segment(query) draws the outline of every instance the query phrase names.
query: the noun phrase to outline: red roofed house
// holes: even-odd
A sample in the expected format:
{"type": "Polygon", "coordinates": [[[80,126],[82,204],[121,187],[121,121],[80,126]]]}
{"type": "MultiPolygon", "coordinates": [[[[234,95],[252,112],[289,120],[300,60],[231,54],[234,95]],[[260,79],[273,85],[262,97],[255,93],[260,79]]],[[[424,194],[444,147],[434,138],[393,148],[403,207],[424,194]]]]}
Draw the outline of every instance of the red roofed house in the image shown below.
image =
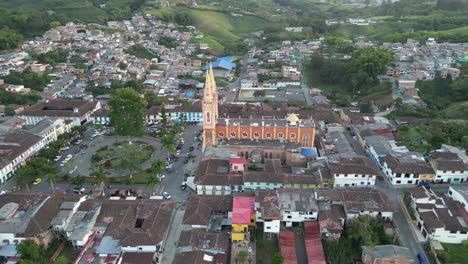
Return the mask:
{"type": "Polygon", "coordinates": [[[232,241],[240,241],[245,240],[249,238],[248,229],[249,226],[255,226],[255,197],[238,196],[234,196],[233,199],[232,222],[232,233],[231,237],[232,241]]]}
{"type": "Polygon", "coordinates": [[[326,264],[325,258],[322,245],[320,227],[318,222],[304,222],[305,236],[305,246],[309,264],[326,264]]]}
{"type": "Polygon", "coordinates": [[[244,172],[244,171],[247,166],[247,159],[244,157],[231,157],[229,160],[230,168],[231,172],[236,173],[240,173],[244,172]]]}
{"type": "Polygon", "coordinates": [[[292,231],[281,231],[279,235],[279,248],[284,260],[283,261],[284,264],[297,264],[296,246],[295,241],[294,232],[292,231]]]}

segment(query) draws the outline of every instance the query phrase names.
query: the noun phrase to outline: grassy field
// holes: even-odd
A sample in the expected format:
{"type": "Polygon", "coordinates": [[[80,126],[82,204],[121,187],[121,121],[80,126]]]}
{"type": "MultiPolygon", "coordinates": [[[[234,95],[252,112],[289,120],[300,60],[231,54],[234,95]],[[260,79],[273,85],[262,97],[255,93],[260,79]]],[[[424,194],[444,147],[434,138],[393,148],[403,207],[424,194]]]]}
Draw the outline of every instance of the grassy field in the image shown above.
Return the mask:
{"type": "Polygon", "coordinates": [[[443,244],[444,251],[440,253],[439,254],[445,264],[460,263],[465,263],[468,258],[468,242],[466,242],[462,244],[443,244]]]}
{"type": "MultiPolygon", "coordinates": [[[[272,22],[256,16],[247,15],[239,17],[235,17],[223,12],[216,10],[216,7],[211,7],[211,9],[199,8],[178,8],[178,10],[187,12],[193,20],[194,26],[205,35],[203,39],[194,39],[194,43],[208,43],[213,48],[217,50],[222,50],[227,43],[241,40],[243,34],[259,30],[264,28],[272,22]]],[[[166,8],[148,9],[144,11],[157,17],[172,16],[176,13],[176,9],[171,7],[166,8]]]]}

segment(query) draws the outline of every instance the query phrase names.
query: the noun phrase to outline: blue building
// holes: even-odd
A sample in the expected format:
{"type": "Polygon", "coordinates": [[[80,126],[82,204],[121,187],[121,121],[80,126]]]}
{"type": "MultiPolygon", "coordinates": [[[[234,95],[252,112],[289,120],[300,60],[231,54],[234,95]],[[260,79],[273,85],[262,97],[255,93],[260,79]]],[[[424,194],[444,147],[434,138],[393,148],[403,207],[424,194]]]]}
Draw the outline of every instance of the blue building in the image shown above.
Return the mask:
{"type": "MultiPolygon", "coordinates": [[[[215,76],[226,77],[226,75],[227,75],[232,72],[232,71],[236,66],[236,64],[232,62],[232,58],[233,57],[229,56],[227,57],[223,57],[217,58],[217,60],[216,61],[211,63],[213,70],[213,72],[215,76]]],[[[210,64],[205,65],[205,70],[209,70],[210,64]]]]}

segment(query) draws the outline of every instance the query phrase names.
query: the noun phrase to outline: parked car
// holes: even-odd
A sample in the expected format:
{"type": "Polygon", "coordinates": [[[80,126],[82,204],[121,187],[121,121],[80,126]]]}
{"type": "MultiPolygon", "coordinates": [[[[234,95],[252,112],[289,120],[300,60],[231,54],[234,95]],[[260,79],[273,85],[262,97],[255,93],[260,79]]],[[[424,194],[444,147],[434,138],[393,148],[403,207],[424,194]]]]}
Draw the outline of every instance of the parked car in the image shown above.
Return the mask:
{"type": "Polygon", "coordinates": [[[171,199],[171,195],[167,192],[164,192],[162,196],[165,198],[163,199],[171,199]]]}
{"type": "Polygon", "coordinates": [[[180,187],[181,187],[181,190],[185,190],[187,188],[187,184],[184,180],[184,183],[183,181],[180,187]]]}
{"type": "Polygon", "coordinates": [[[75,187],[74,186],[73,191],[74,193],[81,194],[85,192],[85,188],[75,187]]]}
{"type": "Polygon", "coordinates": [[[62,157],[63,156],[59,155],[54,158],[54,162],[55,162],[59,161],[62,157]]]}

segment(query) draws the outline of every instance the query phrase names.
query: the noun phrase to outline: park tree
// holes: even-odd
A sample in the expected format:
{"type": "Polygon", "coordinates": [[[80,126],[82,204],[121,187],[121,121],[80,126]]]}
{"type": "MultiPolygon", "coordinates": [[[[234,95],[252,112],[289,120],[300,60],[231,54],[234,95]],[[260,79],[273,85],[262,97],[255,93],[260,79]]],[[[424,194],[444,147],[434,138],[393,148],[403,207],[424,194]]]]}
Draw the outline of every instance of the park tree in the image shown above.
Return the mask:
{"type": "Polygon", "coordinates": [[[76,176],[72,176],[70,179],[70,184],[74,185],[78,187],[80,187],[85,183],[85,179],[82,177],[78,175],[76,176]]]}
{"type": "Polygon", "coordinates": [[[146,179],[146,186],[151,188],[152,192],[153,196],[154,195],[156,191],[156,187],[159,182],[157,175],[152,173],[147,175],[145,181],[146,179]]]}
{"type": "Polygon", "coordinates": [[[369,47],[370,48],[360,49],[353,53],[351,61],[348,66],[348,77],[353,87],[353,88],[362,87],[368,88],[370,86],[376,83],[378,79],[377,77],[384,72],[387,66],[393,61],[393,57],[391,53],[385,50],[369,47]]]}
{"type": "Polygon", "coordinates": [[[94,172],[93,172],[92,176],[94,176],[94,182],[99,185],[99,189],[103,195],[104,191],[104,186],[105,184],[108,180],[106,173],[102,166],[98,166],[94,172]]]}
{"type": "Polygon", "coordinates": [[[144,116],[145,102],[136,91],[131,88],[122,88],[117,90],[112,96],[109,101],[110,110],[109,115],[111,123],[115,128],[115,134],[127,136],[140,136],[144,134],[143,119],[144,116]]]}
{"type": "Polygon", "coordinates": [[[161,173],[165,171],[165,164],[162,160],[158,158],[159,159],[154,160],[151,167],[151,171],[152,173],[158,175],[156,176],[160,176],[161,173]]]}
{"type": "Polygon", "coordinates": [[[17,250],[20,254],[21,256],[21,263],[38,263],[36,264],[48,263],[48,261],[46,253],[44,246],[38,244],[33,240],[25,240],[18,244],[17,246],[17,250]]]}

